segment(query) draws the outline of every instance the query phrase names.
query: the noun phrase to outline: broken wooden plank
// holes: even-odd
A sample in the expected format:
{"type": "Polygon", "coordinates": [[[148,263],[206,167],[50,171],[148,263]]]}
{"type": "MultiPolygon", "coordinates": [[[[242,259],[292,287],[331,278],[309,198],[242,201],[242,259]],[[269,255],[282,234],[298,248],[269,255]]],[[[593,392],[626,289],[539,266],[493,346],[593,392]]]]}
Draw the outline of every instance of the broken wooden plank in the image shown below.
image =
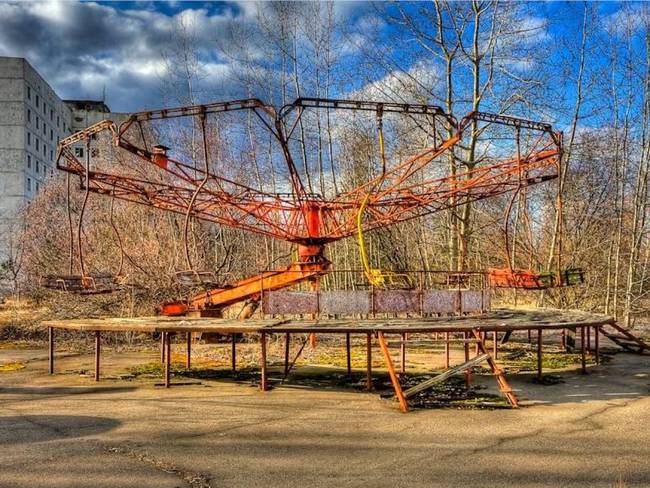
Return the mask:
{"type": "Polygon", "coordinates": [[[407,399],[431,387],[436,384],[440,383],[451,377],[488,359],[488,354],[483,354],[472,359],[462,364],[455,366],[432,378],[410,388],[403,393],[407,399]]]}

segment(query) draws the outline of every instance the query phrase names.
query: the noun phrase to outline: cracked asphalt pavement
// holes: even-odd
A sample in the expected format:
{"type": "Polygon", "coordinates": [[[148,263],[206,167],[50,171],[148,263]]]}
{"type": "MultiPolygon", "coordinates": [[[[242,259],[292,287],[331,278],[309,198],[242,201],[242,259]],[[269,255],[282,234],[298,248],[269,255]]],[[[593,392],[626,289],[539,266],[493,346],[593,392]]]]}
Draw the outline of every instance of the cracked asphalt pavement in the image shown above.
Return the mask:
{"type": "MultiPolygon", "coordinates": [[[[508,378],[527,406],[517,410],[421,410],[402,415],[392,403],[376,395],[332,388],[310,388],[285,385],[264,393],[244,383],[224,380],[203,380],[165,390],[152,379],[129,380],[110,379],[97,383],[77,371],[92,368],[92,355],[67,355],[57,362],[58,375],[48,376],[45,352],[1,349],[0,364],[19,359],[27,360],[26,369],[0,374],[0,487],[195,487],[376,487],[633,487],[650,487],[650,357],[617,353],[609,363],[589,369],[589,374],[563,373],[561,383],[546,386],[534,384],[527,375],[508,378]]],[[[106,375],[126,370],[126,364],[155,360],[155,353],[105,353],[106,375]]],[[[477,380],[489,386],[495,382],[488,377],[477,380]]]]}

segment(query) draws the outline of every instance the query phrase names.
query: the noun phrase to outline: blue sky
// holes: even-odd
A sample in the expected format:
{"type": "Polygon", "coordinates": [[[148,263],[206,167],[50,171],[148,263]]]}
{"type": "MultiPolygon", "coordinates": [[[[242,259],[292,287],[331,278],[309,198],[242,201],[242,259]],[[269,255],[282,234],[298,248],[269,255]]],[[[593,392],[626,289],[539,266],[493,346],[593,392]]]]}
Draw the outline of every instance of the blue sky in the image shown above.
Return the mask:
{"type": "MultiPolygon", "coordinates": [[[[230,61],[220,56],[215,48],[217,42],[224,42],[229,22],[255,23],[256,4],[243,2],[76,2],[11,3],[0,3],[0,55],[26,57],[49,82],[62,98],[101,98],[104,92],[108,103],[114,111],[131,111],[161,106],[161,79],[165,76],[160,56],[169,43],[173,24],[179,15],[191,15],[197,27],[197,42],[204,58],[209,62],[206,82],[214,99],[226,98],[233,95],[228,77],[230,61]]],[[[541,2],[531,6],[534,15],[545,22],[546,34],[552,38],[568,33],[580,34],[583,3],[541,2]]],[[[375,11],[371,4],[360,2],[336,3],[341,19],[353,33],[362,19],[375,11]]],[[[610,15],[620,8],[620,3],[604,2],[598,6],[604,15],[610,15]]],[[[404,63],[414,65],[422,60],[410,57],[408,49],[399,54],[404,63]]],[[[388,27],[383,26],[376,35],[389,35],[388,27]]],[[[359,80],[360,85],[372,80],[359,80]]],[[[348,61],[354,66],[354,56],[348,61]]]]}

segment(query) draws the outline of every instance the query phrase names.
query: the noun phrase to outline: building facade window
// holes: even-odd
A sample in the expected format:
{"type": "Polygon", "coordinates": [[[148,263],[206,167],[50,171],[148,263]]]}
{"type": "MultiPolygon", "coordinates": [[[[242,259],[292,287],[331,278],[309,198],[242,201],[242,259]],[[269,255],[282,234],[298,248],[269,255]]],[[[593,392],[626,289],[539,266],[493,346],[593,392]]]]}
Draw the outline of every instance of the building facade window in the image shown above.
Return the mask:
{"type": "Polygon", "coordinates": [[[36,151],[39,151],[39,141],[36,137],[35,139],[35,145],[36,151]]]}
{"type": "Polygon", "coordinates": [[[30,122],[31,122],[31,110],[29,109],[27,109],[27,121],[30,122]]]}
{"type": "Polygon", "coordinates": [[[39,161],[36,161],[35,168],[36,173],[38,174],[40,169],[39,165],[39,161]]]}
{"type": "Polygon", "coordinates": [[[35,104],[36,108],[39,108],[40,100],[39,95],[36,95],[35,100],[35,104]]]}
{"type": "Polygon", "coordinates": [[[31,155],[29,154],[27,154],[27,168],[30,169],[31,169],[32,164],[31,155]]]}
{"type": "Polygon", "coordinates": [[[36,183],[36,191],[37,193],[40,189],[40,185],[38,181],[36,183]]]}
{"type": "Polygon", "coordinates": [[[40,127],[40,120],[38,116],[36,116],[36,129],[39,129],[40,127]]]}
{"type": "Polygon", "coordinates": [[[78,158],[83,158],[84,156],[84,148],[82,147],[75,147],[74,150],[75,156],[78,158]]]}
{"type": "Polygon", "coordinates": [[[31,192],[32,187],[32,183],[31,178],[27,177],[26,183],[27,185],[27,191],[30,192],[31,192]]]}
{"type": "Polygon", "coordinates": [[[27,144],[30,145],[31,145],[31,133],[29,132],[27,132],[27,144]]]}
{"type": "Polygon", "coordinates": [[[31,87],[29,86],[27,86],[27,97],[30,101],[31,99],[31,87]]]}

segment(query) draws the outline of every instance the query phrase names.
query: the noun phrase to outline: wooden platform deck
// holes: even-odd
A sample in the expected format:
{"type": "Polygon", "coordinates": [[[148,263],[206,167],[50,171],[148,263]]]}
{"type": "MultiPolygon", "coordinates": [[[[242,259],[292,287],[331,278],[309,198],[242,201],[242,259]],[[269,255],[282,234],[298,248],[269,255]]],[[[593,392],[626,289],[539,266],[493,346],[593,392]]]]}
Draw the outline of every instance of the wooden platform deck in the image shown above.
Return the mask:
{"type": "Polygon", "coordinates": [[[368,390],[372,390],[372,345],[375,340],[379,346],[402,412],[408,411],[408,398],[415,389],[403,393],[389,348],[387,336],[399,335],[401,373],[405,372],[407,342],[409,334],[430,334],[444,337],[446,372],[418,387],[419,391],[453,374],[464,371],[469,385],[471,378],[471,368],[481,362],[487,362],[502,392],[514,409],[518,406],[517,399],[499,367],[494,360],[497,356],[500,333],[505,341],[515,331],[532,331],[536,331],[538,376],[542,378],[542,335],[545,330],[579,330],[582,370],[586,372],[585,332],[588,344],[590,331],[594,332],[596,358],[598,363],[599,334],[602,327],[616,322],[611,317],[583,312],[548,309],[530,310],[501,310],[475,315],[434,317],[346,319],[320,319],[316,320],[275,318],[240,320],[212,318],[160,317],[79,319],[71,320],[49,320],[41,324],[49,329],[49,373],[54,374],[55,329],[63,329],[90,332],[95,334],[95,380],[99,382],[102,333],[123,332],[159,333],[161,337],[161,361],[164,365],[164,380],[166,388],[170,386],[171,368],[171,336],[177,334],[186,336],[186,369],[191,367],[192,336],[196,333],[217,333],[232,336],[232,370],[236,371],[236,334],[254,334],[259,336],[260,352],[260,389],[267,390],[267,336],[274,334],[285,335],[284,376],[287,377],[307,342],[303,342],[297,356],[291,362],[289,356],[291,334],[342,334],[346,337],[347,369],[351,375],[350,335],[357,334],[366,336],[366,352],[367,358],[366,377],[368,390]],[[450,342],[461,342],[464,348],[465,362],[454,367],[450,365],[450,342]],[[493,352],[489,353],[485,344],[487,333],[492,335],[493,352]],[[470,360],[470,344],[474,344],[476,357],[470,360]]]}
{"type": "Polygon", "coordinates": [[[242,320],[210,318],[164,317],[157,316],[134,318],[115,318],[56,320],[43,321],[42,325],[46,327],[83,331],[120,332],[127,331],[149,333],[183,333],[194,332],[227,334],[240,333],[320,333],[332,334],[345,333],[374,334],[381,332],[388,334],[415,333],[464,332],[475,330],[489,332],[501,332],[521,330],[554,329],[562,329],[589,326],[597,326],[615,322],[613,318],[602,315],[578,311],[569,311],[550,309],[530,310],[514,310],[503,309],[480,315],[424,318],[416,317],[409,318],[329,319],[310,320],[306,319],[256,319],[242,320]]]}

